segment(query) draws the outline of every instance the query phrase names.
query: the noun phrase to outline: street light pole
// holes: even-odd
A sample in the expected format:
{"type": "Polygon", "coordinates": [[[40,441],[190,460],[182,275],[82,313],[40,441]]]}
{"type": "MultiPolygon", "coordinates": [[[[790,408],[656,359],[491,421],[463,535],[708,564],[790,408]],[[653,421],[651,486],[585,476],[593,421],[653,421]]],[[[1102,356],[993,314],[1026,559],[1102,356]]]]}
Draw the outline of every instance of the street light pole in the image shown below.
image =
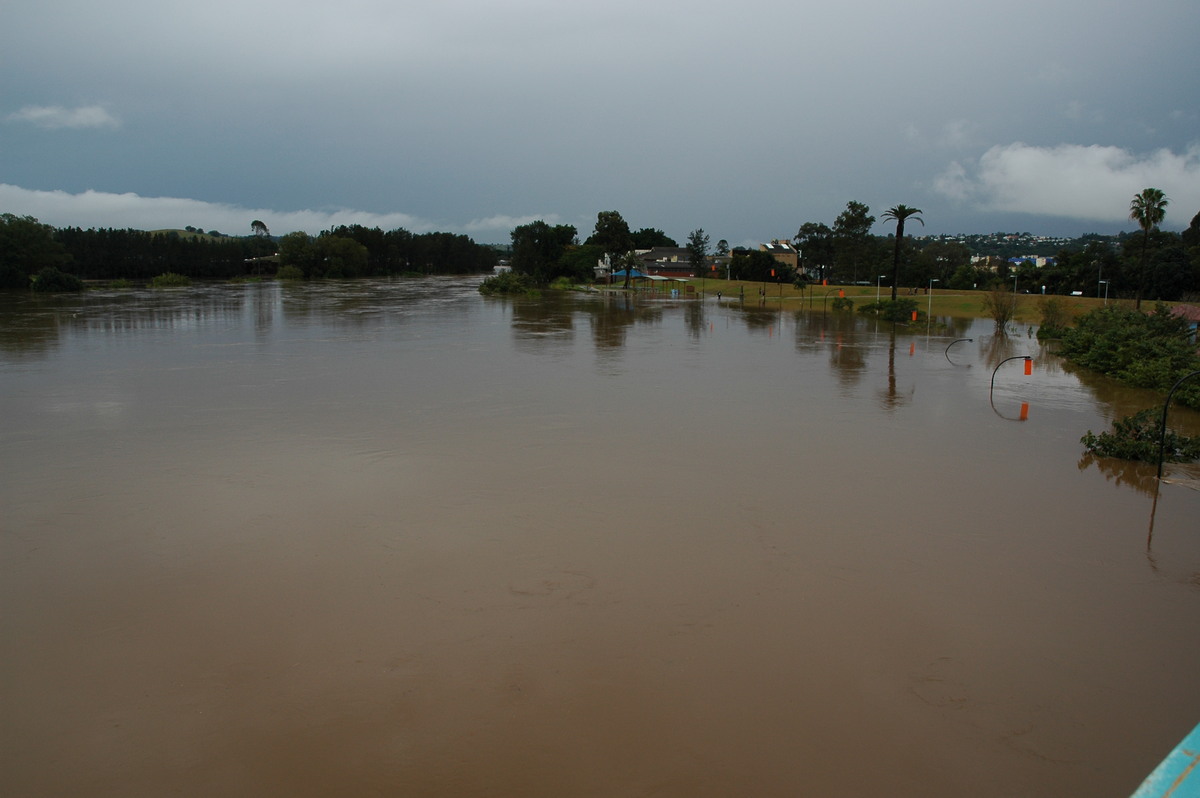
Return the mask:
{"type": "Polygon", "coordinates": [[[927,289],[928,297],[927,324],[931,318],[932,296],[932,284],[935,282],[940,282],[937,278],[929,280],[929,288],[927,289]]]}
{"type": "Polygon", "coordinates": [[[881,301],[880,287],[882,278],[886,275],[877,275],[877,288],[876,305],[881,301]]]}

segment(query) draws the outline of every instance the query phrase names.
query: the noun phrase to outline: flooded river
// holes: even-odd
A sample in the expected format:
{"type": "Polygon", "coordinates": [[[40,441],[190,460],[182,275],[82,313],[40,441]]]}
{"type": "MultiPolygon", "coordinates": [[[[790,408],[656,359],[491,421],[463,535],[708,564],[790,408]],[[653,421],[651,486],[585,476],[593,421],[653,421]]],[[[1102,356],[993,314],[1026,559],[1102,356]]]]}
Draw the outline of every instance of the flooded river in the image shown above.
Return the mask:
{"type": "MultiPolygon", "coordinates": [[[[482,298],[473,277],[303,285],[248,284],[51,297],[0,295],[0,793],[9,796],[923,796],[1127,796],[1200,716],[1200,471],[1175,465],[1158,491],[1151,468],[1084,459],[1079,436],[1162,399],[1072,372],[1025,331],[998,339],[990,321],[947,320],[905,329],[820,308],[567,294],[536,299],[482,298]]],[[[1172,425],[1200,432],[1197,414],[1173,409],[1172,425]]]]}

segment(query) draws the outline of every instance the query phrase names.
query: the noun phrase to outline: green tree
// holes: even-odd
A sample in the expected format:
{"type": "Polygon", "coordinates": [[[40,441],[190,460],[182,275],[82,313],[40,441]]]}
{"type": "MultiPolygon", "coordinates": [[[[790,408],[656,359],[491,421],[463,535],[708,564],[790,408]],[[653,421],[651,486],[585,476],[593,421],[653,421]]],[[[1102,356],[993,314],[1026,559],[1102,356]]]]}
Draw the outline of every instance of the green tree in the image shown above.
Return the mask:
{"type": "Polygon", "coordinates": [[[678,246],[677,242],[665,234],[662,230],[648,228],[644,228],[631,234],[632,240],[632,249],[649,249],[657,247],[669,247],[673,248],[678,246]]]}
{"type": "Polygon", "coordinates": [[[305,280],[319,276],[317,270],[318,259],[313,238],[302,230],[283,235],[279,241],[279,252],[281,265],[294,267],[300,270],[305,280]]]}
{"type": "Polygon", "coordinates": [[[345,279],[363,276],[367,270],[368,260],[368,251],[366,247],[350,238],[329,234],[322,234],[315,242],[316,254],[322,276],[328,279],[345,279]]]}
{"type": "Polygon", "coordinates": [[[824,279],[833,257],[833,234],[830,228],[822,223],[806,222],[801,226],[793,240],[793,244],[800,256],[800,265],[803,271],[810,273],[816,271],[818,280],[824,279]]]}
{"type": "Polygon", "coordinates": [[[689,262],[697,275],[703,275],[707,267],[708,250],[710,239],[701,227],[689,233],[686,246],[689,262]]]}
{"type": "Polygon", "coordinates": [[[859,266],[864,264],[869,255],[871,239],[870,230],[876,220],[869,213],[869,206],[851,200],[835,221],[832,230],[832,241],[835,267],[839,267],[841,275],[849,275],[851,281],[857,281],[859,266]]]}
{"type": "Polygon", "coordinates": [[[269,231],[266,225],[260,220],[254,220],[251,224],[252,231],[255,236],[264,237],[269,236],[269,231]]]}
{"type": "Polygon", "coordinates": [[[771,281],[790,281],[794,278],[790,273],[790,268],[785,267],[767,252],[760,250],[751,250],[739,249],[734,251],[730,265],[730,271],[738,280],[762,282],[771,281]]]}
{"type": "Polygon", "coordinates": [[[46,269],[60,269],[72,260],[64,247],[54,237],[54,228],[41,223],[32,216],[19,216],[9,213],[0,214],[0,288],[30,288],[30,275],[46,269]]]}
{"type": "Polygon", "coordinates": [[[1139,310],[1147,279],[1147,266],[1146,257],[1151,231],[1156,229],[1165,217],[1165,210],[1169,202],[1162,191],[1156,188],[1148,187],[1134,197],[1130,205],[1130,218],[1139,224],[1143,235],[1140,261],[1138,287],[1136,295],[1135,308],[1139,310]]]}
{"type": "MultiPolygon", "coordinates": [[[[619,212],[615,211],[603,211],[598,213],[593,234],[588,239],[586,243],[598,245],[609,255],[612,262],[616,262],[620,257],[634,248],[634,241],[628,225],[619,212]]],[[[624,287],[629,288],[630,270],[626,268],[624,287]]]]}
{"type": "Polygon", "coordinates": [[[897,226],[896,230],[893,260],[893,274],[891,290],[891,298],[894,302],[897,297],[897,289],[899,278],[899,270],[901,254],[904,238],[904,229],[906,221],[910,218],[914,218],[923,225],[923,220],[920,216],[921,210],[901,204],[888,209],[881,218],[895,221],[897,226]]]}
{"type": "Polygon", "coordinates": [[[516,273],[529,275],[537,285],[545,285],[560,274],[560,262],[568,246],[573,244],[577,235],[576,227],[568,225],[550,225],[541,219],[534,222],[516,227],[511,233],[512,247],[512,268],[516,273]]]}
{"type": "Polygon", "coordinates": [[[915,261],[920,282],[924,283],[930,279],[937,279],[945,286],[949,286],[949,282],[959,269],[965,266],[969,269],[971,253],[967,245],[954,241],[932,241],[921,248],[916,254],[915,261]]]}
{"type": "MultiPolygon", "coordinates": [[[[727,239],[721,239],[717,242],[715,254],[719,257],[723,257],[729,255],[729,245],[727,239]]],[[[1197,219],[1200,219],[1200,215],[1198,215],[1197,219]]]]}

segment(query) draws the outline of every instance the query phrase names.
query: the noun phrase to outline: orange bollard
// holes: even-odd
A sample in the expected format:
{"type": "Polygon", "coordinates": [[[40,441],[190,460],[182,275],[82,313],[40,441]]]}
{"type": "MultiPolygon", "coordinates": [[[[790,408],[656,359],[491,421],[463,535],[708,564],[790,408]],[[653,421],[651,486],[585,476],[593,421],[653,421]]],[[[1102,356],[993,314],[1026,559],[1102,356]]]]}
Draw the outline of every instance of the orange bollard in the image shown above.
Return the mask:
{"type": "Polygon", "coordinates": [[[1025,359],[1024,372],[1026,376],[1032,375],[1032,360],[1028,358],[1025,359]]]}
{"type": "Polygon", "coordinates": [[[1020,415],[1020,420],[1024,421],[1028,420],[1029,410],[1029,405],[1027,402],[1023,402],[1021,406],[1020,415]]]}
{"type": "Polygon", "coordinates": [[[912,321],[917,321],[918,317],[918,311],[913,310],[911,315],[912,321]]]}

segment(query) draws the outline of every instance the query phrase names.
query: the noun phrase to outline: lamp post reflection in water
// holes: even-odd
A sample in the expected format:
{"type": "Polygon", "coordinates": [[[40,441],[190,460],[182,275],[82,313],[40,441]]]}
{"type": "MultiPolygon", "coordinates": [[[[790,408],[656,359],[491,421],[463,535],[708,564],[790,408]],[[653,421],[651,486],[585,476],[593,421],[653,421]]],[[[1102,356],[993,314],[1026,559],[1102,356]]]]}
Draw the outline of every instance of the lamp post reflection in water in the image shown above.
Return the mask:
{"type": "Polygon", "coordinates": [[[1027,376],[1032,374],[1032,356],[1024,355],[1026,356],[1015,356],[1004,359],[997,365],[992,374],[989,392],[989,402],[994,412],[999,416],[1007,420],[1015,420],[1024,421],[1028,420],[1029,407],[1028,402],[1022,402],[1019,418],[1013,419],[1003,416],[995,406],[992,394],[994,387],[995,378],[996,374],[1002,365],[1013,360],[1025,360],[1025,373],[1027,376]]]}

